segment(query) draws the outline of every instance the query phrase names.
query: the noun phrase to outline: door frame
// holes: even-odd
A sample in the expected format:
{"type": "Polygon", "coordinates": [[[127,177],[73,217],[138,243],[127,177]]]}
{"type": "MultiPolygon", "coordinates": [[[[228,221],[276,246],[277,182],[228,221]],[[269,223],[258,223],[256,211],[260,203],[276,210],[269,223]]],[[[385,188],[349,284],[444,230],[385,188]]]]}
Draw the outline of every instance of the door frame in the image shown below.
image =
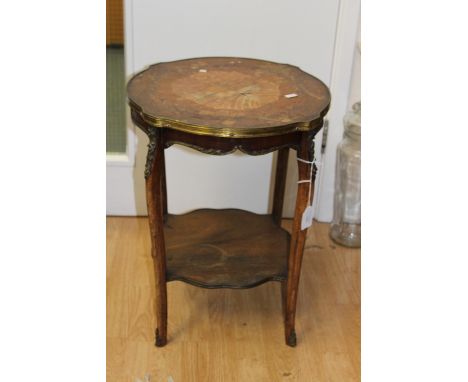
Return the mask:
{"type": "MultiPolygon", "coordinates": [[[[335,175],[336,155],[336,149],[343,136],[343,119],[348,107],[354,57],[357,47],[360,18],[360,0],[340,0],[336,26],[335,44],[330,79],[330,91],[332,95],[331,106],[326,118],[328,122],[328,128],[325,149],[321,156],[321,167],[317,178],[315,219],[324,222],[331,222],[333,215],[333,206],[335,175]]],[[[317,139],[317,152],[321,146],[323,133],[317,139]]]]}
{"type": "MultiPolygon", "coordinates": [[[[136,162],[137,136],[135,129],[130,117],[130,111],[128,105],[126,105],[126,151],[123,153],[106,153],[106,211],[108,215],[121,215],[130,216],[137,215],[134,190],[133,174],[136,162]]],[[[124,18],[124,44],[125,84],[133,74],[134,70],[133,37],[133,0],[123,0],[124,18]]]]}

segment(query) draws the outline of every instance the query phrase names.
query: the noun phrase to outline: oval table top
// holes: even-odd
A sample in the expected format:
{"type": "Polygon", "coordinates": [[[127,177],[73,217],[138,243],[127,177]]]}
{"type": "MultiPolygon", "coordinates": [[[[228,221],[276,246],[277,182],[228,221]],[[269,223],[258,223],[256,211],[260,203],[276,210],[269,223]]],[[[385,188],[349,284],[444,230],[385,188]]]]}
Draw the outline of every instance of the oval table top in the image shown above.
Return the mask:
{"type": "Polygon", "coordinates": [[[330,93],[327,87],[322,81],[294,66],[255,59],[228,57],[206,57],[154,64],[136,75],[129,82],[127,88],[130,107],[139,114],[147,124],[157,127],[168,127],[190,133],[222,137],[237,137],[242,138],[277,135],[297,131],[307,131],[320,124],[330,105],[330,93]]]}

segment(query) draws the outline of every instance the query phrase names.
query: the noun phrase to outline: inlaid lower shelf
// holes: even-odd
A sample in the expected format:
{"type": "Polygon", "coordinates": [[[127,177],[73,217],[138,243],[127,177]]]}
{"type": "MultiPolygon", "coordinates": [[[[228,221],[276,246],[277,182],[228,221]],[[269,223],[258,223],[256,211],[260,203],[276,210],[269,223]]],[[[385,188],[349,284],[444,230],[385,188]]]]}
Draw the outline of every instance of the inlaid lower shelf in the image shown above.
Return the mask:
{"type": "Polygon", "coordinates": [[[168,215],[164,226],[167,269],[166,273],[167,281],[179,280],[195,285],[207,288],[249,288],[268,281],[281,281],[287,278],[287,263],[290,241],[289,233],[275,224],[271,215],[260,215],[237,209],[201,209],[182,215],[168,215]]]}

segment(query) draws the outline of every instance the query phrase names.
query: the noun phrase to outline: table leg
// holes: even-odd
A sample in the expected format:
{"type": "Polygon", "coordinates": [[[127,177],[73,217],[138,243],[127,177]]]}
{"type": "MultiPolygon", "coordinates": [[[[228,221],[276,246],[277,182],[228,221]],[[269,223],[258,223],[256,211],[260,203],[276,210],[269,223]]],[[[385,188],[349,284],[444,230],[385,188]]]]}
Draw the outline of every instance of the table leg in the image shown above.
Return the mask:
{"type": "MultiPolygon", "coordinates": [[[[302,214],[311,201],[309,199],[309,187],[312,187],[310,194],[313,198],[314,190],[314,185],[312,181],[311,183],[298,183],[295,212],[292,229],[290,250],[288,264],[288,273],[287,280],[282,283],[282,290],[285,318],[285,334],[286,344],[290,346],[296,346],[295,317],[299,282],[303,253],[306,237],[307,229],[301,231],[301,226],[302,214]]],[[[313,161],[313,143],[309,134],[304,133],[301,139],[301,143],[297,152],[298,158],[308,161],[313,161]]],[[[310,179],[310,164],[299,161],[297,161],[299,173],[299,180],[305,180],[310,179]]]]}
{"type": "Polygon", "coordinates": [[[287,172],[288,160],[289,152],[289,148],[286,147],[279,150],[278,151],[276,170],[275,184],[274,193],[272,213],[274,220],[279,227],[281,224],[282,214],[287,172]]]}
{"type": "Polygon", "coordinates": [[[163,219],[164,204],[163,199],[164,195],[163,188],[163,178],[164,148],[162,143],[161,130],[157,128],[148,131],[150,142],[148,146],[146,181],[146,195],[149,221],[151,236],[151,251],[154,266],[156,285],[156,316],[157,320],[156,339],[156,346],[160,347],[165,345],[167,341],[167,300],[166,277],[165,244],[164,240],[163,219]]]}

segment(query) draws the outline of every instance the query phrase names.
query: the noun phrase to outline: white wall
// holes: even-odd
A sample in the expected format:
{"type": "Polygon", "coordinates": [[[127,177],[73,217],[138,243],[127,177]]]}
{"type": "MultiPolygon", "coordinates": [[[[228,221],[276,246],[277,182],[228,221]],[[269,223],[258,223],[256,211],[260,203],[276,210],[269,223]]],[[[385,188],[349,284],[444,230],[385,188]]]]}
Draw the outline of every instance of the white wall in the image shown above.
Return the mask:
{"type": "MultiPolygon", "coordinates": [[[[289,63],[298,66],[329,84],[333,59],[337,15],[339,0],[322,1],[318,0],[200,0],[195,2],[187,0],[157,1],[151,0],[132,0],[125,12],[131,12],[132,24],[132,68],[137,72],[152,63],[199,56],[232,56],[251,57],[289,63]]],[[[267,213],[271,194],[272,154],[258,157],[249,157],[238,153],[222,157],[207,156],[179,146],[166,150],[167,175],[170,213],[181,213],[198,207],[234,207],[247,209],[259,213],[267,213]]],[[[136,179],[142,177],[146,138],[138,132],[139,142],[135,173],[135,185],[137,213],[145,215],[143,183],[136,179]]],[[[288,179],[285,213],[291,217],[295,194],[295,161],[291,160],[290,167],[292,174],[288,179]]]]}

